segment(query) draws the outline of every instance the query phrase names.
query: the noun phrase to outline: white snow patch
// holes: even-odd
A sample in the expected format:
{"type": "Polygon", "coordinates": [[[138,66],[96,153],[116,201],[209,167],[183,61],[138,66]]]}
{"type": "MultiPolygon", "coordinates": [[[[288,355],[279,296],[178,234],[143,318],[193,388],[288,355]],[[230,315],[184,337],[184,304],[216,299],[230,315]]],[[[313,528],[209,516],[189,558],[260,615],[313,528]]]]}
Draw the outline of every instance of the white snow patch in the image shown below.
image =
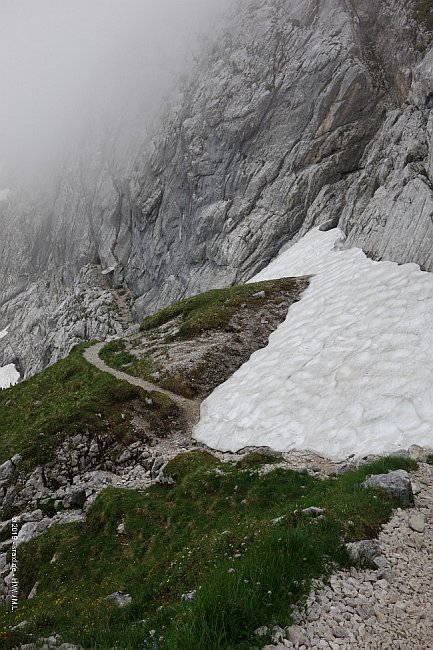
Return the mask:
{"type": "Polygon", "coordinates": [[[337,228],[324,233],[315,228],[295,245],[282,253],[265,269],[254,277],[254,281],[290,276],[315,274],[301,300],[290,307],[286,321],[270,336],[268,347],[256,352],[230,379],[215,390],[202,404],[200,421],[194,431],[196,439],[215,449],[236,451],[246,446],[267,446],[275,450],[308,449],[328,457],[340,459],[353,453],[357,456],[387,452],[415,444],[432,446],[433,440],[433,274],[422,272],[416,264],[397,265],[391,262],[373,262],[360,249],[338,250],[338,242],[345,238],[337,228]]]}
{"type": "Polygon", "coordinates": [[[8,388],[16,384],[20,378],[20,375],[16,368],[14,364],[10,364],[0,368],[0,389],[8,388]]]}
{"type": "Polygon", "coordinates": [[[0,340],[6,337],[8,333],[8,331],[9,330],[5,329],[1,331],[0,332],[0,340]]]}

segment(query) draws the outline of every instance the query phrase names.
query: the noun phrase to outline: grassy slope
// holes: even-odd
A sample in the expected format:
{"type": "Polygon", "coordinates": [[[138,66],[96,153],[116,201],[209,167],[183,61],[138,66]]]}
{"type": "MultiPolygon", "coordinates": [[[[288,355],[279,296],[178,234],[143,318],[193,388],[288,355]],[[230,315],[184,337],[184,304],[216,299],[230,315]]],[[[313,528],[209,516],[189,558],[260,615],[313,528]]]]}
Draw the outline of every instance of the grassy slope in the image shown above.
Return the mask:
{"type": "Polygon", "coordinates": [[[62,634],[63,640],[82,644],[86,650],[116,648],[124,650],[145,648],[177,650],[243,650],[264,645],[251,632],[260,625],[277,623],[283,625],[290,623],[290,604],[299,601],[309,590],[312,578],[327,574],[335,564],[346,566],[349,561],[341,545],[341,539],[354,540],[374,535],[381,523],[388,519],[395,502],[385,495],[360,489],[359,484],[367,473],[411,466],[410,461],[392,458],[324,482],[299,473],[278,469],[261,477],[254,472],[218,462],[214,457],[199,452],[176,457],[167,470],[177,479],[175,487],[155,486],[146,493],[109,489],[102,493],[92,507],[85,523],[58,527],[18,549],[21,603],[17,615],[0,609],[0,647],[9,648],[13,643],[56,632],[62,634]],[[103,597],[117,590],[131,593],[133,604],[122,609],[108,604],[103,597]],[[326,517],[318,522],[301,513],[301,509],[310,505],[326,507],[326,517]],[[10,630],[9,626],[25,619],[30,622],[27,632],[10,630]],[[181,594],[197,588],[197,597],[190,603],[182,601],[181,594]],[[30,601],[25,598],[37,579],[40,583],[37,597],[30,601]],[[122,520],[126,530],[120,535],[115,531],[122,520]],[[285,518],[274,526],[272,519],[281,516],[285,518]],[[49,563],[55,553],[58,561],[49,563]]]}
{"type": "Polygon", "coordinates": [[[244,304],[251,308],[263,306],[263,301],[252,296],[259,291],[266,291],[266,300],[283,291],[293,291],[295,286],[299,283],[299,278],[284,278],[277,280],[273,280],[212,290],[184,300],[161,310],[156,314],[145,319],[141,326],[141,331],[150,331],[180,316],[183,318],[177,333],[170,338],[170,340],[188,340],[203,332],[213,329],[227,329],[230,319],[240,307],[244,304]]]}
{"type": "MultiPolygon", "coordinates": [[[[52,459],[53,452],[67,435],[88,431],[90,435],[98,434],[127,442],[132,432],[129,422],[135,400],[141,400],[145,394],[141,389],[120,381],[88,364],[81,355],[84,345],[75,348],[67,358],[55,364],[36,376],[9,389],[0,392],[0,463],[17,453],[24,455],[20,469],[29,469],[52,459]]],[[[142,401],[148,412],[149,421],[155,420],[155,426],[159,425],[159,420],[168,414],[173,405],[163,395],[152,393],[154,403],[151,408],[142,401]]]]}
{"type": "MultiPolygon", "coordinates": [[[[273,280],[212,290],[181,301],[160,311],[144,320],[140,329],[152,339],[155,330],[179,317],[178,329],[175,334],[171,332],[165,336],[165,342],[192,340],[201,334],[213,330],[230,331],[230,319],[237,311],[246,307],[250,310],[260,309],[271,301],[279,300],[285,292],[294,295],[301,292],[304,287],[302,278],[284,278],[273,280]],[[265,291],[265,296],[258,298],[253,296],[261,291],[265,291]]],[[[108,365],[149,381],[155,381],[151,374],[160,370],[150,353],[139,359],[129,353],[124,340],[119,339],[109,343],[100,351],[100,356],[108,365]]],[[[197,391],[193,391],[190,383],[182,373],[166,378],[158,384],[162,387],[189,398],[195,397],[197,391]]],[[[200,382],[200,368],[195,381],[200,382]]]]}

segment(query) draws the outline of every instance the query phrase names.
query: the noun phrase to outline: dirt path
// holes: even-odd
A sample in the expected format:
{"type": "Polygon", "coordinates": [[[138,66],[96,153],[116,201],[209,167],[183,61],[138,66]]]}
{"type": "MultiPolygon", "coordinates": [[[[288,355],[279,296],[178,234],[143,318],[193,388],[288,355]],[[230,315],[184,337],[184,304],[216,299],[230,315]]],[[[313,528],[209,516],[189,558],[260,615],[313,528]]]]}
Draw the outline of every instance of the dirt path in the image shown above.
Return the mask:
{"type": "Polygon", "coordinates": [[[106,372],[117,378],[118,380],[125,381],[132,385],[140,387],[147,391],[156,391],[165,395],[175,402],[184,413],[187,421],[187,435],[191,436],[193,427],[197,424],[200,414],[200,401],[192,400],[183,397],[162,388],[155,384],[133,376],[121,371],[110,367],[100,358],[99,353],[106,343],[102,342],[85,349],[83,355],[86,360],[102,372],[106,372]]]}

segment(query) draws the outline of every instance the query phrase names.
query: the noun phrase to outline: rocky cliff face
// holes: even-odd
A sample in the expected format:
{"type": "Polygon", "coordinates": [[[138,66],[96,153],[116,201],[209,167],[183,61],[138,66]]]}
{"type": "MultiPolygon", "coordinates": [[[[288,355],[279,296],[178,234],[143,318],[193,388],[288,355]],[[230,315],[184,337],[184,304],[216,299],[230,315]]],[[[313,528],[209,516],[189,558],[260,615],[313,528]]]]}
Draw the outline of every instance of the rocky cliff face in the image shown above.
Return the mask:
{"type": "Polygon", "coordinates": [[[61,176],[52,195],[18,200],[2,207],[3,228],[1,270],[6,278],[0,301],[0,326],[15,332],[13,356],[7,336],[1,343],[4,363],[17,359],[26,374],[53,360],[80,337],[116,334],[123,326],[112,309],[101,322],[99,306],[87,312],[88,327],[77,333],[83,318],[76,319],[77,307],[72,299],[78,282],[85,291],[94,291],[94,277],[82,270],[88,264],[107,271],[112,286],[130,288],[135,299],[133,309],[136,319],[182,296],[244,280],[265,266],[285,243],[296,240],[312,226],[329,220],[348,234],[347,245],[359,245],[374,258],[419,263],[425,270],[433,270],[433,161],[432,157],[433,51],[428,48],[429,39],[415,19],[412,4],[403,0],[291,0],[251,0],[240,3],[225,32],[218,34],[172,111],[166,116],[152,144],[146,147],[138,161],[114,167],[101,155],[61,176]],[[74,321],[62,330],[62,319],[74,321]]]}
{"type": "Polygon", "coordinates": [[[419,262],[426,268],[432,268],[431,245],[432,238],[428,119],[430,112],[425,104],[429,86],[429,65],[417,66],[417,29],[404,3],[324,1],[272,2],[248,3],[187,91],[181,108],[168,125],[161,143],[145,162],[137,176],[133,196],[132,248],[124,264],[127,278],[139,298],[136,304],[139,315],[184,292],[199,291],[210,285],[244,280],[267,263],[285,243],[299,236],[316,223],[331,219],[349,233],[349,246],[356,242],[377,257],[419,262]]]}

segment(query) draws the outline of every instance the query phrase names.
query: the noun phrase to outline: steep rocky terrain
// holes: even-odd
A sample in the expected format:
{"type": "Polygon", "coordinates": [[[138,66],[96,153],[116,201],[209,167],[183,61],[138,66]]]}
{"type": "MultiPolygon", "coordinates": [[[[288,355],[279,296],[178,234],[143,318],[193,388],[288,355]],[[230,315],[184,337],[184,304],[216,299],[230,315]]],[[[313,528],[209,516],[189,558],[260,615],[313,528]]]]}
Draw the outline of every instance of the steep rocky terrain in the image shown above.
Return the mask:
{"type": "MultiPolygon", "coordinates": [[[[83,267],[91,263],[106,271],[112,286],[128,288],[134,297],[133,313],[136,319],[183,296],[247,279],[268,263],[285,243],[298,238],[316,223],[330,220],[346,231],[348,245],[359,245],[374,258],[416,263],[432,271],[431,103],[433,55],[414,3],[403,0],[370,1],[316,0],[246,0],[238,4],[226,30],[215,36],[172,110],[165,117],[152,143],[146,145],[137,161],[134,154],[113,162],[110,146],[84,154],[53,182],[51,191],[29,194],[14,190],[0,203],[2,226],[0,269],[2,276],[0,327],[10,327],[10,334],[0,344],[2,363],[15,362],[28,375],[59,357],[79,338],[118,334],[122,326],[113,311],[101,320],[98,302],[89,310],[87,327],[79,332],[75,323],[63,324],[77,308],[72,298],[77,283],[82,284],[83,267]]],[[[86,277],[85,286],[93,292],[94,280],[86,277]]]]}
{"type": "MultiPolygon", "coordinates": [[[[0,393],[0,648],[31,650],[57,648],[64,650],[123,648],[244,650],[284,638],[283,647],[333,647],[334,639],[353,639],[337,611],[341,601],[324,611],[329,628],[293,625],[303,621],[303,600],[320,578],[327,578],[338,568],[348,568],[361,581],[361,597],[343,614],[366,618],[366,631],[377,630],[370,647],[379,649],[387,633],[386,625],[376,629],[387,593],[382,565],[364,575],[359,558],[347,555],[355,542],[376,536],[396,505],[410,507],[413,497],[410,477],[400,469],[415,470],[419,461],[424,483],[431,474],[432,450],[413,445],[388,458],[370,456],[332,460],[302,449],[278,454],[267,448],[244,448],[238,453],[211,452],[191,437],[192,426],[197,420],[200,399],[257,348],[265,344],[267,334],[303,299],[308,281],[300,277],[266,281],[212,291],[177,303],[144,320],[139,331],[117,341],[79,346],[67,357],[33,377],[0,393]],[[385,487],[392,492],[368,492],[359,486],[368,475],[395,469],[400,471],[369,478],[364,487],[385,487]],[[172,371],[171,387],[181,393],[188,389],[197,397],[190,400],[156,384],[167,385],[172,371]],[[377,587],[378,607],[374,606],[364,581],[377,587]],[[193,371],[178,380],[178,369],[193,371]],[[319,640],[323,628],[329,645],[319,640]],[[150,362],[162,364],[156,374],[150,362]],[[99,353],[117,369],[105,365],[99,353]],[[201,384],[194,392],[193,377],[201,384]]],[[[422,573],[430,571],[429,557],[416,556],[410,576],[429,599],[422,573]]],[[[400,597],[412,608],[401,583],[394,586],[390,599],[400,597]]],[[[407,517],[401,513],[391,525],[399,537],[407,517]]],[[[420,650],[429,633],[428,625],[417,629],[420,650]]],[[[400,616],[398,608],[388,616],[388,627],[400,616]]],[[[343,589],[352,589],[343,572],[343,589]]],[[[422,510],[408,516],[417,523],[422,510]]],[[[361,541],[361,545],[377,547],[377,542],[361,541]]],[[[331,599],[318,594],[320,604],[331,599]]],[[[270,396],[257,394],[258,402],[270,396]]]]}
{"type": "Polygon", "coordinates": [[[100,490],[106,484],[146,485],[157,476],[164,462],[184,448],[195,448],[197,443],[192,439],[192,429],[198,420],[201,400],[245,362],[255,350],[265,346],[269,335],[284,319],[290,305],[297,301],[308,284],[304,278],[287,279],[247,285],[210,293],[179,303],[155,316],[161,324],[144,321],[141,331],[108,344],[99,343],[84,349],[80,345],[65,359],[17,386],[0,394],[0,517],[41,503],[49,510],[78,505],[81,495],[100,490]],[[177,339],[175,331],[182,333],[177,339]]]}
{"type": "MultiPolygon", "coordinates": [[[[348,436],[334,418],[323,457],[299,445],[279,453],[264,447],[235,446],[239,452],[211,451],[191,436],[201,401],[250,357],[267,358],[259,375],[276,377],[282,386],[293,374],[285,356],[258,352],[289,312],[287,339],[294,335],[290,319],[317,283],[317,247],[298,277],[241,285],[318,224],[326,239],[337,224],[346,236],[334,250],[349,258],[348,248],[359,245],[372,259],[416,263],[433,272],[433,50],[427,27],[429,3],[399,0],[240,0],[222,33],[213,34],[201,60],[153,138],[136,154],[136,143],[116,158],[114,142],[88,143],[39,192],[18,186],[0,193],[0,367],[13,362],[26,380],[0,394],[0,648],[124,649],[217,650],[257,648],[269,643],[289,648],[406,647],[407,635],[416,650],[430,647],[431,617],[422,615],[431,598],[431,446],[397,449],[387,458],[363,454],[330,455],[332,439],[348,436]],[[383,550],[365,570],[363,558],[350,552],[358,543],[383,550]],[[75,347],[90,338],[103,341],[75,347]]],[[[266,444],[257,405],[271,413],[297,399],[293,390],[283,396],[247,375],[251,403],[232,391],[219,410],[232,415],[242,402],[241,426],[262,428],[252,444],[266,444]]],[[[361,284],[353,283],[346,296],[336,282],[311,301],[335,324],[331,296],[343,297],[344,332],[364,314],[349,302],[361,284]]],[[[316,339],[331,340],[313,308],[296,326],[314,325],[312,342],[292,338],[296,347],[317,356],[316,339]]],[[[408,337],[422,340],[406,302],[410,321],[390,353],[407,353],[394,368],[407,375],[408,337]]],[[[427,374],[416,373],[416,410],[431,413],[427,374]]],[[[383,385],[398,403],[412,397],[384,375],[370,402],[377,400],[383,385]]],[[[317,413],[318,376],[315,369],[303,413],[317,413]]],[[[380,366],[376,330],[368,323],[374,369],[380,366]]],[[[383,299],[374,321],[393,333],[382,312],[394,308],[383,299]]],[[[337,348],[330,352],[347,373],[351,365],[337,348]]],[[[413,285],[414,301],[432,300],[413,285]]],[[[363,383],[371,367],[357,366],[358,377],[363,383]]],[[[385,433],[369,421],[366,429],[378,437],[385,433]]],[[[382,279],[368,290],[384,296],[382,279]]],[[[336,278],[335,268],[321,266],[322,274],[336,278]]],[[[398,414],[407,432],[414,420],[398,414]]],[[[283,435],[293,423],[287,415],[283,435]]]]}

